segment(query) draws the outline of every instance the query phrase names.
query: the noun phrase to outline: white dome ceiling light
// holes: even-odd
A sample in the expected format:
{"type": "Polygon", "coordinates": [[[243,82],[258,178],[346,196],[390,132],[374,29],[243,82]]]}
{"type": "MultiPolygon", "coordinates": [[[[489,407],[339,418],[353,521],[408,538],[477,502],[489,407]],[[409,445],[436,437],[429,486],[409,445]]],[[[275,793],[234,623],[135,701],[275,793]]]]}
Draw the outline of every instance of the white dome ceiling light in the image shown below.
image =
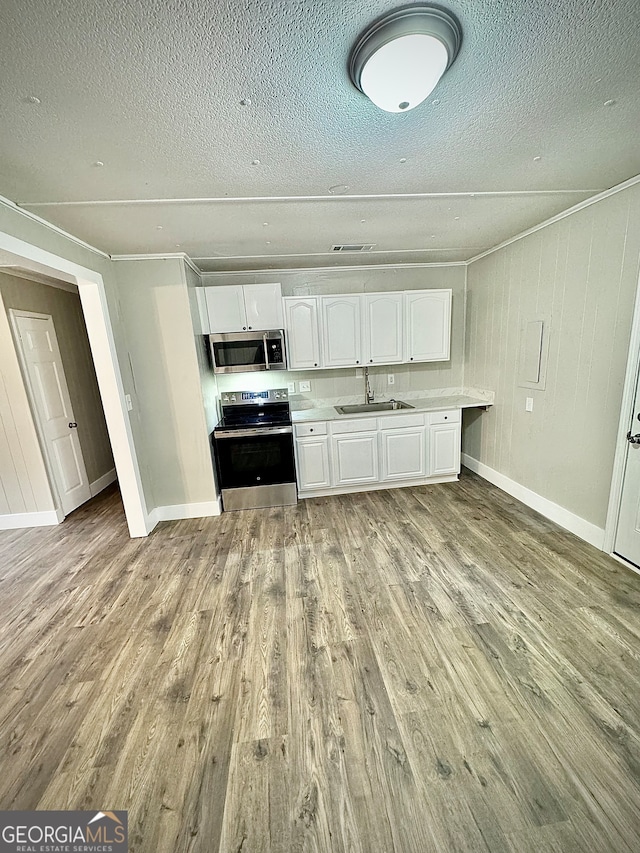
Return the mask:
{"type": "Polygon", "coordinates": [[[418,4],[397,9],[377,20],[364,31],[353,48],[349,61],[349,72],[352,82],[378,107],[388,112],[405,112],[415,107],[427,98],[456,57],[462,40],[462,29],[456,18],[444,10],[427,5],[418,4]]]}

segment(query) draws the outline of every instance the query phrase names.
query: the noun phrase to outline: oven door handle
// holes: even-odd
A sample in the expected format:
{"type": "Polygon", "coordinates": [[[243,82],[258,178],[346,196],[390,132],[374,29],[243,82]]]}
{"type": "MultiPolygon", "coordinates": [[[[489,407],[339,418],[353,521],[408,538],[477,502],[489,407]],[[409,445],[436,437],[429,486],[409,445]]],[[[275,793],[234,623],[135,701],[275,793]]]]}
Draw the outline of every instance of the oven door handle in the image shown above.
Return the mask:
{"type": "Polygon", "coordinates": [[[214,433],[214,438],[231,438],[254,437],[264,435],[272,435],[277,434],[279,435],[292,434],[293,431],[292,426],[287,426],[283,427],[263,427],[247,429],[231,430],[216,430],[214,433]]]}

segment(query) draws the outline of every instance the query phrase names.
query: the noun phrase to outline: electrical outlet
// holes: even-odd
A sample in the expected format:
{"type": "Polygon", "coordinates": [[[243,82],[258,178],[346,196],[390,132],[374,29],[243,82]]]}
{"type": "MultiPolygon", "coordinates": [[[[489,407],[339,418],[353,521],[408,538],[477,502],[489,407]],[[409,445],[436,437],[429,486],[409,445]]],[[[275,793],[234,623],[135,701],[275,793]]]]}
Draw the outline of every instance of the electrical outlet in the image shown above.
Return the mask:
{"type": "Polygon", "coordinates": [[[387,377],[387,384],[390,385],[394,385],[395,383],[395,375],[393,374],[388,374],[387,377]]]}
{"type": "Polygon", "coordinates": [[[296,385],[295,381],[293,381],[287,383],[288,391],[289,394],[295,394],[296,392],[296,385]]]}
{"type": "Polygon", "coordinates": [[[127,394],[126,393],[125,398],[127,408],[128,412],[133,410],[133,405],[131,395],[127,394]]]}
{"type": "Polygon", "coordinates": [[[309,381],[300,381],[299,384],[299,391],[302,393],[311,391],[311,385],[309,381]]]}
{"type": "Polygon", "coordinates": [[[525,406],[525,410],[528,412],[532,412],[533,410],[534,399],[531,397],[527,397],[526,399],[525,406]]]}

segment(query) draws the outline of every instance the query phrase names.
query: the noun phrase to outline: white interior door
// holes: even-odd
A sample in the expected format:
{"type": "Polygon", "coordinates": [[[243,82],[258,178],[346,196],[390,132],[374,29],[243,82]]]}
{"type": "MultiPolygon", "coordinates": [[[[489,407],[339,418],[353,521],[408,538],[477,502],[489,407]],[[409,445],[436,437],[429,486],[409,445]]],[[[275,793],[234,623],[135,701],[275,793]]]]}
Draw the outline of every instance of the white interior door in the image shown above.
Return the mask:
{"type": "Polygon", "coordinates": [[[620,509],[616,534],[614,550],[620,556],[640,567],[640,381],[636,389],[633,418],[627,440],[626,458],[620,509]]]}
{"type": "Polygon", "coordinates": [[[13,311],[14,324],[17,331],[22,358],[28,379],[28,387],[39,425],[39,429],[50,468],[58,493],[64,515],[68,514],[91,497],[90,488],[83,458],[63,367],[52,318],[43,316],[13,311]]]}

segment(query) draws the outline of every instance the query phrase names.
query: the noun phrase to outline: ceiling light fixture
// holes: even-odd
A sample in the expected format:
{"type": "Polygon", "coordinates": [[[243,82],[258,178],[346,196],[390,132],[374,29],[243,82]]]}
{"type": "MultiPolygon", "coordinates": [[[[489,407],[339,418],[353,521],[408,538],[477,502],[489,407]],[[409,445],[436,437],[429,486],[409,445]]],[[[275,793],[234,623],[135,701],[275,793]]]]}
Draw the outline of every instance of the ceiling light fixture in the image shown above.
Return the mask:
{"type": "Polygon", "coordinates": [[[349,61],[349,72],[352,82],[378,107],[388,112],[404,112],[415,107],[427,98],[456,57],[462,40],[461,26],[455,17],[446,11],[427,5],[418,4],[397,9],[377,20],[362,33],[352,51],[349,61]]]}

